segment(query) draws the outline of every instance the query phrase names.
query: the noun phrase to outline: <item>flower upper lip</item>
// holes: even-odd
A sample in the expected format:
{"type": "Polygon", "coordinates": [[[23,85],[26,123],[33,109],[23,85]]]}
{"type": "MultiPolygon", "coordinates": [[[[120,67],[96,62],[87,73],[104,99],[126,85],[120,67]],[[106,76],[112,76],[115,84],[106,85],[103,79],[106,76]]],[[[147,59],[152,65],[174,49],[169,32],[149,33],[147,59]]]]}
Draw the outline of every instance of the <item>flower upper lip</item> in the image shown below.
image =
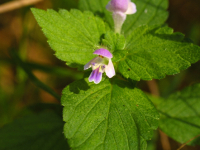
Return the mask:
{"type": "Polygon", "coordinates": [[[119,11],[126,12],[128,8],[128,0],[111,0],[110,3],[110,5],[113,7],[110,7],[114,10],[112,11],[119,11]]]}
{"type": "Polygon", "coordinates": [[[132,0],[113,0],[109,1],[109,2],[106,7],[107,10],[113,12],[117,12],[121,13],[119,12],[126,14],[132,14],[136,13],[137,9],[136,10],[136,5],[132,2],[130,1],[132,0]]]}
{"type": "Polygon", "coordinates": [[[114,56],[106,49],[101,48],[101,49],[96,50],[93,54],[101,55],[102,56],[107,58],[111,58],[114,56]]]}

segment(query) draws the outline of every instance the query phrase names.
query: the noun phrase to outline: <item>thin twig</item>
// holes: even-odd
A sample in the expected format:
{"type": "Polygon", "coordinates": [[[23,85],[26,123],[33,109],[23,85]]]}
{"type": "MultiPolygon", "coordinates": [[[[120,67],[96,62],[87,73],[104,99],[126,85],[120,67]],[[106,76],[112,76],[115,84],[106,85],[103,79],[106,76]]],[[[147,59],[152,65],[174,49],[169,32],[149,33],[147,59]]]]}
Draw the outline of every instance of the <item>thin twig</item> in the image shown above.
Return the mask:
{"type": "Polygon", "coordinates": [[[156,80],[152,79],[154,80],[148,81],[147,82],[148,86],[150,91],[152,95],[159,97],[160,96],[158,86],[156,82],[156,80]]]}
{"type": "Polygon", "coordinates": [[[199,137],[200,137],[200,134],[192,138],[185,143],[180,146],[177,150],[180,150],[190,142],[195,139],[199,137]]]}
{"type": "Polygon", "coordinates": [[[168,136],[163,132],[160,130],[159,130],[161,141],[161,145],[162,143],[163,150],[171,150],[171,148],[168,136]]]}
{"type": "Polygon", "coordinates": [[[0,5],[0,14],[3,13],[14,10],[20,8],[31,5],[35,4],[44,0],[16,0],[0,5]]]}

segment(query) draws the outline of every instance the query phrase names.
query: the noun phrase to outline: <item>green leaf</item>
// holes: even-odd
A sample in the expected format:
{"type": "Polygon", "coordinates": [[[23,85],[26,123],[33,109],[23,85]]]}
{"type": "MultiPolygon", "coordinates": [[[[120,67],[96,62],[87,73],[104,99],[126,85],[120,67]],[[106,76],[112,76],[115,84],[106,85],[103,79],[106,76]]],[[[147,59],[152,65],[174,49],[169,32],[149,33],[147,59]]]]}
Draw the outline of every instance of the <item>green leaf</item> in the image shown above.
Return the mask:
{"type": "Polygon", "coordinates": [[[35,150],[40,150],[38,149],[46,150],[50,150],[48,149],[54,150],[69,149],[68,146],[67,142],[62,132],[63,128],[63,123],[62,118],[55,114],[51,112],[44,112],[37,115],[31,115],[24,118],[19,119],[10,124],[7,125],[0,129],[0,149],[3,150],[35,150]]]}
{"type": "Polygon", "coordinates": [[[151,100],[155,107],[156,105],[156,107],[165,100],[164,99],[164,98],[159,97],[154,95],[149,95],[151,94],[147,93],[146,94],[150,100],[151,100]]]}
{"type": "Polygon", "coordinates": [[[46,11],[38,9],[32,8],[32,11],[37,21],[42,28],[44,33],[48,39],[48,42],[52,49],[56,51],[56,56],[60,59],[66,62],[69,66],[74,67],[80,67],[83,71],[83,66],[93,58],[94,58],[93,52],[100,47],[101,38],[105,32],[109,30],[108,26],[99,18],[94,16],[91,12],[82,12],[78,10],[73,9],[69,11],[61,9],[58,13],[52,10],[48,10],[46,11]]]}
{"type": "Polygon", "coordinates": [[[107,32],[104,37],[103,42],[103,44],[107,46],[111,53],[112,52],[113,52],[117,50],[123,50],[125,47],[125,41],[126,43],[124,36],[120,34],[117,34],[111,31],[109,32],[107,32]]]}
{"type": "Polygon", "coordinates": [[[200,47],[199,47],[184,39],[184,35],[180,33],[173,33],[172,28],[166,27],[159,28],[153,27],[142,26],[133,31],[131,35],[127,37],[125,50],[127,50],[126,56],[119,62],[118,69],[121,74],[125,77],[138,81],[141,79],[145,80],[160,79],[164,78],[167,75],[173,75],[178,73],[182,70],[187,69],[193,63],[197,62],[200,58],[200,47]]]}
{"type": "MultiPolygon", "coordinates": [[[[168,0],[132,0],[136,5],[137,6],[137,10],[136,14],[131,15],[127,15],[127,18],[124,24],[123,25],[122,32],[124,32],[126,34],[131,33],[133,30],[142,25],[159,25],[163,24],[166,20],[168,16],[168,12],[166,10],[168,6],[168,0]]],[[[107,21],[112,29],[114,25],[113,26],[112,12],[107,11],[106,8],[107,3],[108,5],[109,0],[80,0],[79,3],[79,8],[84,11],[87,10],[91,11],[97,15],[100,16],[106,20],[106,23],[107,21]]]]}
{"type": "Polygon", "coordinates": [[[111,31],[109,33],[108,31],[105,35],[103,40],[102,41],[103,45],[106,46],[113,55],[112,61],[114,62],[118,62],[121,58],[125,57],[125,55],[127,52],[128,51],[124,51],[124,50],[126,43],[125,37],[123,35],[117,34],[111,31]]]}
{"type": "MultiPolygon", "coordinates": [[[[181,143],[184,143],[191,139],[200,134],[200,91],[200,84],[195,84],[194,86],[188,87],[180,92],[173,94],[164,102],[159,105],[158,108],[161,114],[161,118],[159,126],[162,131],[175,140],[181,143]]],[[[200,145],[200,137],[199,137],[189,143],[192,145],[200,145]]]]}
{"type": "Polygon", "coordinates": [[[68,86],[63,90],[62,101],[62,105],[64,106],[63,115],[64,120],[66,123],[64,126],[64,133],[72,149],[78,149],[82,150],[95,149],[101,150],[105,149],[114,150],[122,150],[128,149],[141,150],[145,150],[147,145],[145,141],[151,139],[154,130],[157,128],[158,124],[159,115],[156,110],[154,106],[145,94],[138,88],[134,87],[132,83],[113,78],[110,82],[108,79],[103,79],[100,84],[95,84],[87,81],[89,79],[84,79],[73,83],[68,86]]]}

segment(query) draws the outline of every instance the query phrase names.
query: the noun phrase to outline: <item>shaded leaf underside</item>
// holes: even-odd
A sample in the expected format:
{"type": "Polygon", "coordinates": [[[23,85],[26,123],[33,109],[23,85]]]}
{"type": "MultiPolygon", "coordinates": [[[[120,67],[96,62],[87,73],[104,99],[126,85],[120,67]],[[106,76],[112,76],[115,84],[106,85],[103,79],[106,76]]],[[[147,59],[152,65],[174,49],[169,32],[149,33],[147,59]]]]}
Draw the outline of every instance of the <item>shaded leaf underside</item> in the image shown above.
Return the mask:
{"type": "MultiPolygon", "coordinates": [[[[159,105],[158,108],[161,114],[161,119],[159,125],[160,129],[162,130],[169,136],[175,140],[181,143],[184,143],[191,139],[200,134],[200,92],[199,94],[200,88],[200,84],[196,84],[192,86],[187,88],[180,92],[178,92],[172,95],[164,102],[159,105]]],[[[198,137],[189,143],[189,144],[194,145],[200,145],[200,137],[198,137]]]]}
{"type": "Polygon", "coordinates": [[[40,149],[45,150],[59,150],[63,149],[67,150],[69,148],[66,140],[62,132],[63,128],[63,122],[61,117],[53,113],[47,112],[36,115],[32,115],[25,117],[27,118],[22,118],[11,123],[0,129],[0,149],[3,150],[29,150],[27,149],[34,150],[40,149]]]}

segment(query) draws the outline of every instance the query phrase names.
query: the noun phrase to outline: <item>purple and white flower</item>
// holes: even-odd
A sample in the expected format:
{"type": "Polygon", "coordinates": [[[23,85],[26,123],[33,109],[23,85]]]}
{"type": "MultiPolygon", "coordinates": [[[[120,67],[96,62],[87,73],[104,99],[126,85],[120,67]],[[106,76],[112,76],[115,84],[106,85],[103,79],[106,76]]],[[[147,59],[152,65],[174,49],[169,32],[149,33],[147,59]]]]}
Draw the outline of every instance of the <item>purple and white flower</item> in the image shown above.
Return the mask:
{"type": "Polygon", "coordinates": [[[126,15],[131,14],[132,14],[136,13],[137,9],[136,10],[136,5],[132,2],[130,1],[132,0],[113,0],[109,1],[109,2],[106,7],[107,10],[113,12],[113,18],[115,27],[115,31],[116,33],[120,33],[121,32],[121,28],[126,18],[126,15]]]}
{"type": "Polygon", "coordinates": [[[88,68],[92,67],[92,71],[93,70],[89,77],[89,82],[95,81],[93,82],[96,84],[98,84],[102,79],[102,74],[105,72],[108,77],[111,78],[115,75],[115,70],[112,62],[111,59],[113,57],[111,53],[106,49],[101,48],[101,49],[96,50],[93,54],[95,54],[100,55],[94,58],[84,66],[84,70],[88,69],[88,68]]]}

